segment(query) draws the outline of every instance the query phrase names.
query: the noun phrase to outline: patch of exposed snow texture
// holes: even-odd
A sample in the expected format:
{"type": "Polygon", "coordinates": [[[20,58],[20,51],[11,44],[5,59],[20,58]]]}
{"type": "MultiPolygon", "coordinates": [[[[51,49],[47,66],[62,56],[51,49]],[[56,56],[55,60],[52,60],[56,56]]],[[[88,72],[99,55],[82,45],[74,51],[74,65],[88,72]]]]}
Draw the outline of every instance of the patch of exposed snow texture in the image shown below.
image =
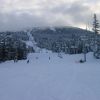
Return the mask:
{"type": "Polygon", "coordinates": [[[30,30],[26,31],[29,38],[29,41],[26,42],[27,45],[33,47],[33,50],[34,48],[35,52],[39,52],[41,50],[39,49],[41,48],[37,47],[37,43],[35,42],[34,38],[30,32],[32,30],[28,31],[30,30]]]}
{"type": "Polygon", "coordinates": [[[57,30],[53,27],[50,27],[50,30],[55,31],[57,30]]]}
{"type": "Polygon", "coordinates": [[[51,51],[42,50],[41,53],[33,53],[28,56],[29,63],[27,63],[27,60],[17,61],[19,62],[15,63],[13,61],[9,61],[0,64],[0,100],[100,100],[100,60],[94,59],[92,55],[92,53],[87,54],[87,62],[85,63],[79,63],[79,60],[83,58],[83,56],[82,54],[76,55],[66,55],[62,53],[61,52],[62,58],[59,57],[58,54],[50,52],[51,51]]]}

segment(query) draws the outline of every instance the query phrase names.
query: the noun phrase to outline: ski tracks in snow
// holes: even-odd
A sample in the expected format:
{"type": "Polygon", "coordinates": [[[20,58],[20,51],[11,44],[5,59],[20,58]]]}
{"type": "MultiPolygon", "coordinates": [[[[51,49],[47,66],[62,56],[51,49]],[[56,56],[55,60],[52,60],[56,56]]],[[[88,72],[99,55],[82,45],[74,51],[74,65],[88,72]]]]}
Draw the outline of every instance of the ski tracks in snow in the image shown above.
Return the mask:
{"type": "Polygon", "coordinates": [[[27,34],[29,38],[29,41],[32,42],[33,45],[32,46],[35,51],[35,52],[39,52],[40,50],[37,46],[33,36],[30,32],[31,31],[27,31],[27,34]]]}

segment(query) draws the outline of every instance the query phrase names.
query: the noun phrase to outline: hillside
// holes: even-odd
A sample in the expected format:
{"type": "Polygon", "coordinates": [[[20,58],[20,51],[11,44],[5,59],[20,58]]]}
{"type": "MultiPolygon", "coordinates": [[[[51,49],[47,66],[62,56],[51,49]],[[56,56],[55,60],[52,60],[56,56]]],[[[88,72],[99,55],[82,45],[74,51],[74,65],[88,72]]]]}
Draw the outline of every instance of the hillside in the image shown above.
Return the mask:
{"type": "MultiPolygon", "coordinates": [[[[0,32],[0,45],[1,45],[0,49],[0,53],[1,57],[0,60],[2,61],[15,59],[17,55],[18,60],[19,59],[21,59],[26,58],[26,57],[29,52],[35,52],[33,51],[39,52],[39,49],[46,49],[50,50],[54,52],[63,52],[67,54],[76,54],[83,53],[84,45],[83,46],[84,42],[85,42],[85,53],[93,51],[93,42],[94,36],[93,32],[78,28],[74,27],[47,27],[43,28],[34,28],[26,30],[13,32],[0,32]],[[85,35],[85,41],[82,38],[84,37],[85,35]],[[21,55],[22,54],[24,55],[21,55]]],[[[98,44],[100,40],[100,35],[98,35],[98,44]]]]}
{"type": "Polygon", "coordinates": [[[86,42],[86,44],[88,44],[87,50],[88,48],[87,53],[88,51],[92,51],[91,48],[92,40],[94,36],[93,32],[78,28],[74,27],[60,27],[52,28],[54,27],[50,27],[48,28],[36,28],[32,29],[31,34],[33,35],[34,39],[37,43],[37,46],[41,48],[45,48],[49,50],[52,50],[54,52],[63,52],[71,54],[80,53],[82,53],[83,47],[82,48],[83,42],[82,37],[85,36],[86,42]],[[70,50],[74,47],[75,48],[77,48],[77,51],[70,50]]]}
{"type": "Polygon", "coordinates": [[[34,29],[30,32],[36,37],[37,36],[42,38],[46,38],[55,39],[53,40],[61,38],[62,36],[62,38],[66,38],[66,39],[70,38],[74,35],[75,36],[91,35],[93,34],[93,32],[85,30],[80,28],[72,27],[58,27],[52,28],[54,27],[48,28],[50,27],[46,28],[32,28],[34,29]]]}

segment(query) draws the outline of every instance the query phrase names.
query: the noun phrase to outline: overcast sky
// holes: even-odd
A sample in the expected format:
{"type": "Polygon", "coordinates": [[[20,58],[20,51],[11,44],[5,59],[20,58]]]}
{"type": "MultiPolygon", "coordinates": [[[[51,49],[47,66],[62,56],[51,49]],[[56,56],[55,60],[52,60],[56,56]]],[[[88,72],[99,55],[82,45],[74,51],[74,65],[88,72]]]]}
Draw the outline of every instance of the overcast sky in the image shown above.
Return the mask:
{"type": "Polygon", "coordinates": [[[87,23],[89,23],[89,25],[92,21],[93,13],[97,13],[98,18],[100,21],[100,0],[0,0],[0,31],[11,30],[16,30],[25,28],[30,27],[34,27],[55,26],[72,26],[85,28],[87,23]]]}

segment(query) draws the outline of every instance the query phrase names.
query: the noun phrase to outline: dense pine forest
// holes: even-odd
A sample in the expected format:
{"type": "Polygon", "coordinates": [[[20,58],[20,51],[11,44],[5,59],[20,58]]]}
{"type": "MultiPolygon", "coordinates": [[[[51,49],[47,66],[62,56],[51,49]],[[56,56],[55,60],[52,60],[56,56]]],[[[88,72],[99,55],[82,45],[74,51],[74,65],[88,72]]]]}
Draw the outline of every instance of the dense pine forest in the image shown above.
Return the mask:
{"type": "MultiPolygon", "coordinates": [[[[94,51],[94,36],[95,36],[94,32],[89,31],[78,28],[70,27],[59,28],[55,27],[57,28],[43,28],[45,29],[39,28],[34,28],[30,30],[26,31],[14,32],[1,32],[0,35],[0,61],[13,60],[15,61],[23,59],[27,59],[27,54],[30,52],[34,52],[34,47],[30,46],[27,45],[27,41],[29,41],[29,38],[27,33],[30,32],[34,38],[35,42],[36,42],[38,47],[42,49],[44,48],[53,51],[51,52],[56,52],[58,53],[63,52],[67,54],[76,54],[92,52],[94,51]]],[[[96,39],[97,41],[97,48],[96,48],[98,52],[99,52],[100,42],[100,36],[99,33],[96,39]]],[[[99,53],[96,55],[97,57],[95,58],[99,58],[99,53]]]]}
{"type": "Polygon", "coordinates": [[[1,32],[0,35],[0,62],[8,60],[15,60],[13,61],[17,62],[17,60],[26,59],[27,57],[28,52],[29,54],[29,46],[28,48],[25,41],[29,40],[28,39],[28,37],[26,33],[21,31],[22,32],[1,32]]]}

